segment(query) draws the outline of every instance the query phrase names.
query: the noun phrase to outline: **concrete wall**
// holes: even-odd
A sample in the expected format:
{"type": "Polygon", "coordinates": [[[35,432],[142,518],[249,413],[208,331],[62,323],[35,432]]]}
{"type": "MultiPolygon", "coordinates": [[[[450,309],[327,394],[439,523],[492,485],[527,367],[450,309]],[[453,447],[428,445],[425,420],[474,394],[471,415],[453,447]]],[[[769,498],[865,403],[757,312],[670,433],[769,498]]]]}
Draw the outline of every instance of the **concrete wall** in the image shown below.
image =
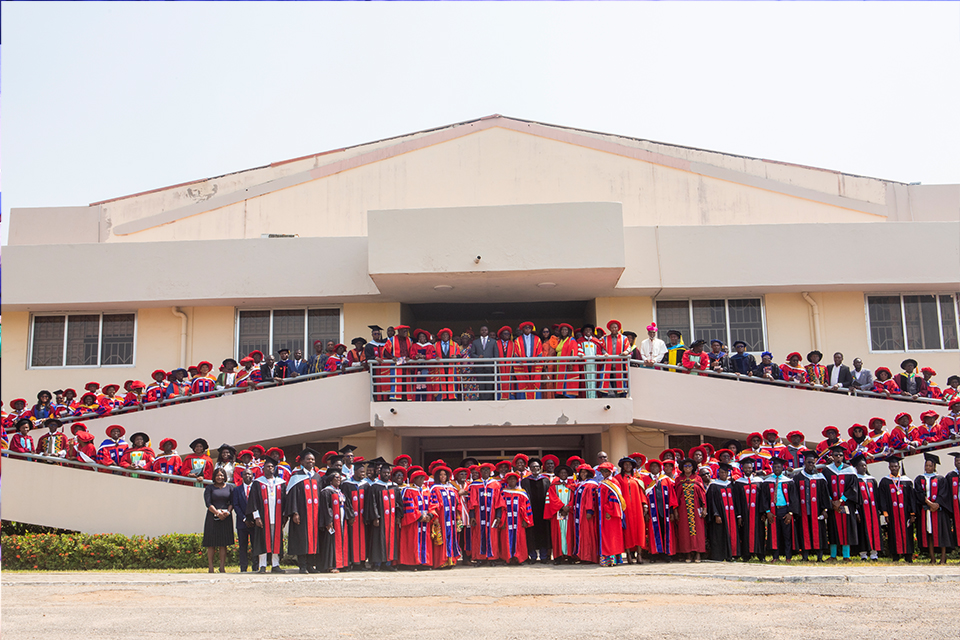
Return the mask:
{"type": "Polygon", "coordinates": [[[80,206],[78,207],[42,207],[18,210],[18,214],[11,216],[9,236],[8,241],[10,245],[36,245],[96,243],[100,241],[100,209],[95,206],[80,206]]]}
{"type": "Polygon", "coordinates": [[[67,529],[88,533],[113,533],[153,537],[170,533],[202,533],[205,513],[202,488],[111,475],[83,469],[43,464],[6,457],[3,461],[4,483],[8,491],[3,495],[3,516],[6,520],[67,529]]]}

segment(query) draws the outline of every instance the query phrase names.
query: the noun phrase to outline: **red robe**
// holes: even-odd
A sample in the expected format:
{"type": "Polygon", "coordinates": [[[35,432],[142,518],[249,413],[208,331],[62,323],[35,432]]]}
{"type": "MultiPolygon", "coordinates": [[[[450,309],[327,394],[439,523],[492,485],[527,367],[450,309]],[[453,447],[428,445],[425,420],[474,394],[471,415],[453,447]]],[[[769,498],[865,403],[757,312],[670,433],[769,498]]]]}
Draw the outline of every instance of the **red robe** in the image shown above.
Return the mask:
{"type": "Polygon", "coordinates": [[[491,526],[494,520],[502,519],[503,503],[500,483],[493,479],[475,481],[470,484],[468,490],[468,502],[467,506],[471,520],[475,522],[475,526],[471,525],[471,552],[473,560],[483,560],[498,559],[499,535],[491,526]]]}
{"type": "Polygon", "coordinates": [[[174,452],[168,455],[162,454],[154,459],[150,469],[152,472],[172,475],[180,475],[180,471],[182,467],[182,460],[180,456],[174,452]]]}
{"type": "MultiPolygon", "coordinates": [[[[538,399],[540,395],[541,380],[540,375],[543,369],[542,363],[524,364],[514,365],[513,371],[516,382],[516,399],[538,399]]],[[[531,334],[532,349],[529,353],[526,348],[526,338],[523,334],[514,340],[514,348],[516,357],[525,358],[542,357],[542,342],[538,336],[531,334]]]]}
{"type": "MultiPolygon", "coordinates": [[[[435,371],[436,394],[438,400],[455,400],[457,397],[458,379],[456,363],[441,363],[436,366],[435,371]]],[[[451,339],[447,345],[447,353],[444,353],[444,345],[439,341],[433,346],[437,359],[459,359],[463,356],[460,346],[451,339]]]]}
{"type": "Polygon", "coordinates": [[[574,511],[572,503],[577,482],[570,477],[564,482],[555,476],[547,493],[547,500],[544,510],[544,519],[550,521],[551,527],[552,548],[554,558],[569,557],[575,555],[574,540],[574,511]],[[559,512],[567,504],[572,505],[565,516],[559,512]]]}
{"type": "Polygon", "coordinates": [[[599,541],[598,490],[599,486],[597,482],[590,480],[578,483],[574,496],[575,544],[576,555],[581,562],[599,564],[599,541]]]}
{"type": "Polygon", "coordinates": [[[34,453],[35,450],[32,436],[28,435],[23,435],[19,433],[14,433],[10,438],[9,449],[10,451],[22,453],[34,453]]]}
{"type": "Polygon", "coordinates": [[[646,548],[646,524],[644,515],[649,507],[645,491],[640,479],[632,475],[628,476],[621,473],[614,477],[618,483],[625,502],[625,506],[623,522],[623,533],[624,545],[627,550],[642,549],[646,548]]]}
{"type": "Polygon", "coordinates": [[[678,516],[676,525],[677,543],[677,552],[682,553],[699,552],[706,552],[706,534],[703,516],[706,512],[706,502],[705,491],[699,478],[691,479],[678,478],[673,486],[678,516]]]}
{"type": "Polygon", "coordinates": [[[500,523],[500,558],[508,562],[512,559],[516,559],[521,563],[528,559],[528,555],[525,529],[533,525],[532,511],[528,496],[522,489],[515,489],[503,488],[500,493],[504,506],[503,516],[500,523]]]}
{"type": "Polygon", "coordinates": [[[673,487],[674,481],[665,474],[661,474],[659,478],[646,490],[650,512],[650,520],[648,524],[648,546],[650,553],[657,554],[672,555],[676,553],[676,536],[672,510],[677,507],[677,500],[673,487]]]}
{"type": "MultiPolygon", "coordinates": [[[[556,395],[569,398],[577,397],[581,393],[582,383],[580,377],[581,367],[574,361],[559,361],[557,366],[556,395]]],[[[557,346],[557,357],[577,357],[579,350],[579,343],[571,337],[562,340],[557,346]]]]}
{"type": "MultiPolygon", "coordinates": [[[[413,377],[412,384],[412,392],[416,401],[433,401],[437,388],[433,381],[432,371],[429,365],[422,360],[416,360],[416,372],[413,377]]],[[[435,346],[429,343],[414,343],[412,348],[414,356],[417,358],[422,355],[425,361],[431,361],[437,358],[435,346]]]]}
{"type": "MultiPolygon", "coordinates": [[[[505,363],[500,363],[496,365],[496,393],[495,400],[509,399],[516,390],[515,383],[512,374],[512,365],[507,362],[505,363]]],[[[498,339],[495,343],[496,350],[495,355],[496,358],[510,358],[515,357],[516,352],[513,340],[502,340],[498,339]]]]}
{"type": "Polygon", "coordinates": [[[618,482],[612,478],[600,482],[598,491],[600,526],[600,556],[618,556],[625,552],[623,520],[627,506],[618,482]]]}
{"type": "Polygon", "coordinates": [[[203,469],[202,478],[208,480],[212,480],[213,470],[213,463],[210,457],[204,454],[198,455],[192,453],[183,457],[183,461],[180,471],[180,475],[187,476],[196,469],[203,469]]]}
{"type": "Polygon", "coordinates": [[[382,351],[382,358],[386,360],[395,360],[396,362],[385,371],[381,370],[380,373],[387,374],[387,380],[389,400],[413,400],[413,385],[412,374],[416,368],[409,364],[409,360],[413,355],[413,342],[409,338],[401,338],[396,335],[392,338],[387,340],[382,351]]]}
{"type": "Polygon", "coordinates": [[[237,461],[234,466],[233,483],[237,486],[243,483],[242,476],[242,472],[247,469],[252,471],[254,479],[262,476],[262,468],[253,461],[249,465],[245,465],[237,461]]]}
{"type": "Polygon", "coordinates": [[[140,457],[140,468],[147,471],[152,470],[155,454],[152,448],[145,446],[146,447],[136,448],[131,447],[126,450],[121,457],[119,465],[125,468],[129,468],[133,467],[134,459],[140,457]],[[141,455],[137,456],[138,452],[141,455]]]}
{"type": "Polygon", "coordinates": [[[455,565],[462,555],[458,538],[459,530],[463,523],[463,516],[464,506],[458,490],[453,484],[435,485],[429,490],[429,507],[435,517],[431,524],[433,533],[440,532],[440,543],[433,539],[433,566],[436,568],[455,565]]]}
{"type": "Polygon", "coordinates": [[[429,495],[424,489],[414,486],[402,487],[402,511],[400,535],[399,564],[414,566],[432,564],[432,542],[430,536],[430,522],[423,522],[420,518],[425,514],[429,513],[429,495]]]}
{"type": "MultiPolygon", "coordinates": [[[[627,360],[612,358],[604,361],[602,365],[597,368],[601,382],[600,390],[606,393],[622,393],[624,389],[624,377],[627,373],[627,360]]],[[[608,335],[601,339],[602,352],[609,356],[618,356],[632,351],[628,337],[619,333],[615,335],[608,335]]]]}

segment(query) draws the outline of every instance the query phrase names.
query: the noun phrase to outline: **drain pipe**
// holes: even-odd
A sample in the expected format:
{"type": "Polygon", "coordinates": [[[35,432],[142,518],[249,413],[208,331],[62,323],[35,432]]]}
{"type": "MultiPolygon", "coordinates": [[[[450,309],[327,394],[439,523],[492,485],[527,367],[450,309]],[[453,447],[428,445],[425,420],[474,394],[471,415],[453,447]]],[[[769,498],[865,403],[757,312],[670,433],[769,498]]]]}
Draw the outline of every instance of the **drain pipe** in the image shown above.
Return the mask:
{"type": "Polygon", "coordinates": [[[820,350],[821,335],[820,314],[819,308],[816,302],[810,296],[808,292],[801,292],[802,297],[805,299],[812,309],[813,317],[814,339],[813,349],[820,350]]]}
{"type": "Polygon", "coordinates": [[[187,358],[187,315],[178,307],[172,307],[171,310],[173,315],[179,318],[181,323],[180,338],[180,367],[185,369],[187,358]]]}

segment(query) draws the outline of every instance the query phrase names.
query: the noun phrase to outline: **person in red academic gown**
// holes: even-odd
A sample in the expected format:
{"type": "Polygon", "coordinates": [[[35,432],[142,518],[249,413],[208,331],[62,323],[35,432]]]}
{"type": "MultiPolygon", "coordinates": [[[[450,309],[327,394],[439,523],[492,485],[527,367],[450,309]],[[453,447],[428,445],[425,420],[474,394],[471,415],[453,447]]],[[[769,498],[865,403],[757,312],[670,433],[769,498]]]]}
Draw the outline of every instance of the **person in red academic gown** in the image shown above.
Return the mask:
{"type": "MultiPolygon", "coordinates": [[[[541,380],[540,375],[543,369],[543,362],[513,365],[513,373],[516,384],[515,398],[520,399],[538,399],[542,396],[540,392],[541,380]]],[[[538,358],[542,356],[542,341],[534,332],[535,328],[533,322],[523,322],[520,326],[521,335],[514,340],[515,357],[524,358],[538,358]]]]}
{"type": "Polygon", "coordinates": [[[356,517],[349,503],[340,489],[343,477],[337,468],[329,468],[322,479],[323,487],[319,493],[320,506],[319,513],[320,543],[320,557],[317,568],[331,573],[336,573],[350,566],[348,522],[356,517]]]}
{"type": "MultiPolygon", "coordinates": [[[[180,470],[182,466],[182,459],[176,451],[177,444],[176,440],[169,438],[164,438],[160,443],[159,447],[161,451],[155,458],[150,468],[152,472],[170,475],[180,475],[180,470]]],[[[170,480],[166,479],[161,481],[166,482],[170,482],[170,480]]]]}
{"type": "Polygon", "coordinates": [[[674,482],[671,476],[663,472],[663,464],[661,460],[651,459],[646,464],[646,469],[651,479],[646,491],[648,500],[650,517],[647,535],[649,553],[668,559],[676,553],[676,536],[673,512],[678,504],[673,488],[674,482]]]}
{"type": "Polygon", "coordinates": [[[940,564],[946,564],[946,552],[953,547],[949,527],[949,515],[940,505],[944,499],[942,495],[946,490],[946,483],[944,478],[936,473],[936,467],[940,461],[938,456],[927,452],[924,456],[924,472],[913,481],[916,497],[919,530],[918,541],[921,547],[927,549],[932,564],[936,562],[935,549],[940,549],[940,564]]]}
{"type": "Polygon", "coordinates": [[[887,552],[893,561],[897,561],[902,557],[909,563],[913,562],[914,544],[914,523],[916,515],[916,495],[911,479],[902,474],[901,464],[902,458],[896,456],[888,459],[889,474],[880,480],[878,495],[878,507],[886,522],[884,529],[887,540],[887,552]]]}
{"type": "Polygon", "coordinates": [[[402,511],[400,522],[399,564],[416,569],[420,566],[432,566],[432,542],[430,536],[430,522],[434,516],[429,510],[429,494],[423,487],[428,475],[420,469],[412,472],[409,478],[410,484],[401,489],[402,511]]]}
{"type": "Polygon", "coordinates": [[[411,359],[415,362],[415,373],[411,382],[413,398],[416,401],[433,401],[436,393],[436,386],[433,379],[431,366],[433,366],[431,362],[437,358],[435,346],[429,342],[430,333],[422,329],[417,329],[414,333],[415,342],[413,343],[411,359]]]}
{"type": "MultiPolygon", "coordinates": [[[[557,365],[556,396],[566,398],[576,398],[582,392],[581,366],[573,360],[560,360],[557,365]]],[[[560,340],[556,347],[557,355],[562,358],[574,358],[578,356],[580,346],[573,336],[573,327],[566,323],[559,324],[560,340]]]]}
{"type": "Polygon", "coordinates": [[[834,426],[827,426],[822,431],[822,435],[826,438],[817,445],[816,450],[819,455],[818,463],[829,462],[830,456],[829,449],[834,446],[841,444],[840,437],[840,430],[834,426]]]}
{"type": "MultiPolygon", "coordinates": [[[[436,397],[437,401],[457,400],[459,377],[457,371],[457,362],[439,363],[435,369],[435,385],[436,397]]],[[[437,359],[445,360],[462,358],[463,354],[460,346],[452,338],[452,330],[444,328],[437,333],[437,341],[434,347],[437,359]]]]}
{"type": "MultiPolygon", "coordinates": [[[[190,445],[192,453],[184,456],[180,470],[180,475],[198,480],[212,480],[212,475],[214,466],[212,460],[207,454],[209,446],[206,440],[202,438],[197,438],[190,445]]],[[[199,481],[197,486],[200,486],[199,481]]]]}
{"type": "Polygon", "coordinates": [[[99,464],[106,466],[119,465],[123,455],[130,446],[123,438],[125,434],[125,429],[119,425],[112,425],[106,428],[107,438],[101,442],[98,448],[97,460],[99,464]]]}
{"type": "MultiPolygon", "coordinates": [[[[121,457],[119,465],[125,468],[146,470],[148,471],[152,469],[155,458],[155,453],[153,449],[148,446],[149,436],[145,433],[139,432],[131,435],[131,447],[125,450],[121,457]]],[[[135,473],[132,477],[136,477],[135,473]]]]}
{"type": "Polygon", "coordinates": [[[869,554],[870,560],[878,560],[878,554],[882,548],[877,497],[879,490],[877,482],[868,472],[866,455],[862,452],[857,452],[850,460],[852,466],[857,472],[856,480],[859,495],[857,513],[858,540],[859,554],[862,560],[866,560],[869,554]]]}
{"type": "Polygon", "coordinates": [[[77,460],[90,463],[95,462],[96,454],[96,448],[93,443],[94,439],[94,435],[86,431],[80,431],[76,437],[77,441],[75,447],[77,460]]]}
{"type": "Polygon", "coordinates": [[[412,374],[416,367],[408,363],[414,357],[413,344],[408,335],[410,327],[405,325],[397,325],[396,330],[396,335],[388,339],[381,352],[381,358],[385,360],[394,360],[393,364],[386,370],[378,369],[378,374],[386,374],[388,378],[388,390],[389,400],[406,401],[413,399],[413,385],[412,374]]]}
{"type": "Polygon", "coordinates": [[[736,507],[732,483],[727,480],[733,467],[726,463],[720,463],[717,469],[717,478],[711,481],[706,491],[706,497],[710,546],[710,559],[717,561],[731,561],[739,555],[736,507]]]}
{"type": "Polygon", "coordinates": [[[826,522],[831,510],[830,491],[825,477],[817,469],[818,453],[807,449],[804,453],[804,467],[793,475],[793,481],[797,489],[799,511],[794,528],[797,548],[802,551],[803,560],[807,561],[811,552],[816,554],[818,562],[822,561],[824,551],[828,544],[827,527],[826,522]]]}
{"type": "Polygon", "coordinates": [[[625,505],[623,520],[623,532],[624,544],[628,563],[642,563],[642,550],[646,545],[646,520],[649,516],[649,507],[643,483],[635,473],[637,463],[632,457],[626,457],[617,461],[621,471],[615,477],[624,499],[625,505]]]}
{"type": "Polygon", "coordinates": [[[286,523],[283,513],[285,493],[285,484],[281,478],[275,475],[276,463],[272,458],[266,458],[263,463],[261,476],[254,480],[247,502],[246,517],[252,527],[252,546],[253,554],[258,557],[259,573],[265,573],[269,554],[273,573],[283,573],[279,566],[279,562],[283,554],[283,528],[286,523]]]}
{"type": "Polygon", "coordinates": [[[574,496],[575,552],[579,562],[598,564],[600,560],[599,553],[598,496],[599,483],[595,478],[595,473],[592,467],[583,463],[578,469],[579,479],[574,496]]]}
{"type": "MultiPolygon", "coordinates": [[[[513,399],[516,391],[515,381],[512,375],[512,365],[508,362],[495,365],[495,400],[513,399]]],[[[515,343],[512,338],[512,329],[508,326],[504,326],[499,329],[494,347],[494,357],[499,359],[516,357],[515,343]]]]}
{"type": "Polygon", "coordinates": [[[499,536],[497,530],[502,519],[503,503],[500,483],[491,477],[495,467],[489,463],[483,463],[480,467],[481,478],[471,483],[468,489],[468,500],[467,507],[470,515],[471,543],[472,561],[485,563],[499,558],[499,536]]]}
{"type": "Polygon", "coordinates": [[[954,548],[960,548],[960,453],[956,452],[952,452],[948,454],[954,458],[954,462],[955,468],[944,477],[944,484],[945,490],[940,493],[940,504],[942,509],[946,512],[952,514],[952,528],[951,543],[954,548]]]}
{"type": "Polygon", "coordinates": [[[740,468],[742,475],[734,484],[734,493],[739,523],[740,538],[739,547],[741,560],[748,561],[753,555],[762,561],[765,554],[764,546],[766,529],[766,521],[765,514],[761,506],[762,478],[754,473],[754,469],[757,459],[753,455],[740,458],[740,468]]]}
{"type": "Polygon", "coordinates": [[[316,452],[306,447],[297,458],[299,465],[294,471],[287,485],[282,517],[289,519],[288,544],[287,552],[291,555],[296,555],[300,573],[318,573],[320,560],[320,501],[321,479],[315,469],[316,452]]]}
{"type": "Polygon", "coordinates": [[[533,525],[532,512],[529,499],[525,491],[519,486],[520,476],[517,472],[508,472],[504,479],[505,485],[501,489],[501,499],[504,507],[502,518],[499,524],[500,530],[499,546],[500,550],[500,559],[509,564],[514,561],[519,565],[528,559],[528,554],[525,529],[533,525]]]}
{"type": "Polygon", "coordinates": [[[434,515],[431,534],[433,545],[432,555],[434,568],[449,568],[455,566],[462,554],[459,543],[459,533],[463,527],[465,507],[458,488],[450,482],[452,471],[445,465],[439,465],[433,469],[434,482],[429,491],[429,508],[434,515]]]}
{"type": "Polygon", "coordinates": [[[686,561],[700,562],[700,554],[706,552],[706,535],[704,519],[706,512],[706,497],[702,482],[696,474],[696,465],[693,460],[685,459],[680,462],[681,475],[677,477],[673,487],[676,505],[674,511],[676,519],[677,553],[689,554],[686,561]]]}
{"type": "Polygon", "coordinates": [[[628,337],[621,333],[622,325],[618,320],[611,320],[606,324],[609,334],[601,338],[601,350],[604,355],[609,357],[603,360],[600,369],[600,392],[610,397],[616,397],[624,395],[624,378],[627,374],[627,362],[625,358],[634,350],[628,337]]]}
{"type": "Polygon", "coordinates": [[[598,514],[600,530],[600,545],[599,553],[601,566],[615,566],[623,563],[623,554],[625,550],[624,539],[624,526],[623,521],[627,506],[619,484],[613,477],[614,465],[608,461],[600,464],[597,468],[601,476],[598,489],[598,514]]]}
{"type": "Polygon", "coordinates": [[[573,498],[576,488],[576,480],[572,478],[572,470],[569,466],[557,464],[554,470],[555,475],[548,490],[547,499],[544,511],[544,518],[550,522],[551,532],[552,550],[555,564],[572,562],[575,554],[574,547],[575,531],[573,504],[573,498]]]}

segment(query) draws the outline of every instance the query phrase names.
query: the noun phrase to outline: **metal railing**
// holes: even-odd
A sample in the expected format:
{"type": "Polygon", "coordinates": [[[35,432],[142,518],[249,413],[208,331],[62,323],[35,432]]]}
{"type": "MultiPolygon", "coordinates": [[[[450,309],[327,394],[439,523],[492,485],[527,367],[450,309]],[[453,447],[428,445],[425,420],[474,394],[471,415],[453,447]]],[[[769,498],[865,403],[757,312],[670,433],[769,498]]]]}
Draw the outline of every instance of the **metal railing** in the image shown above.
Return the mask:
{"type": "Polygon", "coordinates": [[[730,379],[736,381],[804,389],[850,396],[880,398],[915,403],[922,403],[940,406],[946,406],[947,402],[941,399],[936,399],[890,394],[890,395],[850,388],[840,388],[781,380],[773,380],[760,377],[728,372],[718,372],[710,369],[702,370],[692,370],[681,366],[656,363],[657,364],[649,365],[639,360],[630,360],[631,367],[651,368],[668,371],[675,371],[683,373],[693,373],[708,377],[730,379]]]}
{"type": "Polygon", "coordinates": [[[371,396],[374,401],[488,400],[539,399],[561,397],[603,398],[611,396],[629,396],[629,359],[625,356],[598,356],[592,357],[479,358],[382,360],[370,363],[371,375],[371,396]]]}
{"type": "Polygon", "coordinates": [[[213,484],[212,480],[190,478],[186,476],[167,474],[123,467],[116,465],[104,465],[77,460],[72,460],[55,456],[50,456],[3,450],[1,456],[18,459],[31,460],[48,464],[81,468],[134,478],[150,478],[168,482],[173,482],[187,486],[199,486],[209,484],[213,484]]]}
{"type": "Polygon", "coordinates": [[[152,402],[142,402],[112,410],[103,414],[93,412],[75,416],[67,416],[60,419],[64,424],[126,414],[156,408],[169,406],[227,395],[240,394],[268,388],[281,386],[330,377],[364,370],[365,366],[357,364],[336,372],[323,372],[299,375],[295,377],[276,379],[242,387],[233,386],[202,393],[173,397],[152,402]]]}

